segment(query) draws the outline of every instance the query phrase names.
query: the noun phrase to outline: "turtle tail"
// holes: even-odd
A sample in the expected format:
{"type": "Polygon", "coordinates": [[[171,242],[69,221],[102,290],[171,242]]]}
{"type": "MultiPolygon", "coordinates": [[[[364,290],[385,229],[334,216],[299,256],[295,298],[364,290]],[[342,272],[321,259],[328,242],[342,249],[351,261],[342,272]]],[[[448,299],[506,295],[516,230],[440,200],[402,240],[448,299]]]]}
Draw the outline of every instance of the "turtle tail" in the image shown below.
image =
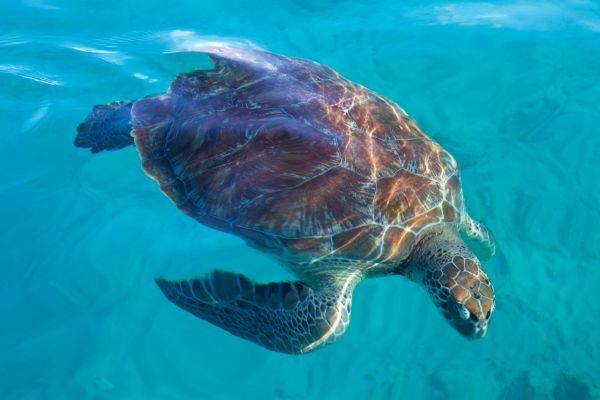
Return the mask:
{"type": "Polygon", "coordinates": [[[131,122],[131,109],[134,101],[119,101],[104,105],[96,105],[82,123],[77,127],[77,135],[74,141],[75,146],[83,148],[88,148],[93,153],[97,153],[104,150],[117,150],[134,144],[134,140],[131,134],[132,127],[131,122]]]}

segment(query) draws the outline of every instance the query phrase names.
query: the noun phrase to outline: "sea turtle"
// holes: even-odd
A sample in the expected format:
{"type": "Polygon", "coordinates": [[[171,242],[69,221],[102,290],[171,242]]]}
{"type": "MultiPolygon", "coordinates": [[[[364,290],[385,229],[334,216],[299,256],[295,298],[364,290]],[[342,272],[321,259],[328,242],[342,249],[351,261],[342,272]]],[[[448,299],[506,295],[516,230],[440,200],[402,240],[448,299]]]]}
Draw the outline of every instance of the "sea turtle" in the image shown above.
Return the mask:
{"type": "Polygon", "coordinates": [[[215,44],[198,48],[214,60],[214,68],[179,74],[166,92],[135,100],[95,106],[84,122],[79,125],[75,145],[96,152],[136,145],[145,172],[160,184],[160,189],[185,213],[207,226],[242,237],[250,246],[273,255],[299,279],[294,282],[256,283],[241,274],[217,270],[198,278],[183,281],[155,280],[165,296],[179,307],[231,333],[272,350],[297,354],[311,351],[340,339],[349,324],[352,292],[358,282],[366,278],[401,274],[424,287],[444,316],[458,332],[470,339],[483,337],[494,308],[493,288],[475,255],[461,238],[461,233],[478,247],[478,256],[488,258],[496,250],[491,232],[466,214],[457,163],[449,153],[422,132],[413,120],[394,102],[344,78],[327,66],[308,60],[283,56],[262,50],[215,44]]]}

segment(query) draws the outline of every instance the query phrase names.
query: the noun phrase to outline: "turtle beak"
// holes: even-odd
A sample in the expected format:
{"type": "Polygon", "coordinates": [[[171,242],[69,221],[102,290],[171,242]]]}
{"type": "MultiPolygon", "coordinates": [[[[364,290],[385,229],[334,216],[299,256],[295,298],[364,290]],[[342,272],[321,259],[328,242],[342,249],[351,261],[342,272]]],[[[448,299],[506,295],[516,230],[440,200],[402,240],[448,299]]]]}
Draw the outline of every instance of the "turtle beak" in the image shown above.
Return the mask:
{"type": "Polygon", "coordinates": [[[488,327],[488,320],[473,322],[472,320],[468,320],[458,319],[458,320],[449,321],[461,335],[470,340],[474,340],[482,338],[486,335],[488,327]]]}
{"type": "Polygon", "coordinates": [[[473,331],[472,339],[476,339],[483,338],[486,334],[487,332],[488,322],[486,321],[482,322],[479,322],[474,325],[474,333],[473,331]]]}

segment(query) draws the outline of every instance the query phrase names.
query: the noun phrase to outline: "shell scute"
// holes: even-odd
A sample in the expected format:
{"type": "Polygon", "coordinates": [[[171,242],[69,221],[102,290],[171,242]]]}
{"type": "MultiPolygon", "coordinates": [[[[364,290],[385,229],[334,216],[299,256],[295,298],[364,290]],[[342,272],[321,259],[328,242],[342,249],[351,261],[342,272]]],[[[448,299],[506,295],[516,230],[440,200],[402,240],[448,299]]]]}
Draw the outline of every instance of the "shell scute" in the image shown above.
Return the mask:
{"type": "Polygon", "coordinates": [[[444,197],[436,183],[428,179],[415,175],[403,170],[396,175],[389,178],[383,178],[378,181],[377,192],[374,202],[375,206],[375,220],[380,223],[384,224],[403,225],[407,221],[425,213],[441,203],[444,197]]]}
{"type": "Polygon", "coordinates": [[[396,226],[389,226],[386,230],[383,239],[381,252],[377,261],[382,262],[392,261],[402,257],[410,247],[415,240],[416,234],[407,229],[396,226]]]}
{"type": "Polygon", "coordinates": [[[371,200],[375,189],[372,182],[362,179],[352,172],[341,168],[335,167],[295,187],[278,191],[258,198],[244,207],[239,216],[234,222],[239,225],[271,232],[279,232],[281,236],[290,237],[311,237],[328,235],[363,224],[370,223],[372,214],[371,200]]]}
{"type": "Polygon", "coordinates": [[[371,256],[377,253],[379,249],[379,240],[384,228],[379,225],[365,225],[336,234],[332,238],[334,246],[337,252],[343,254],[347,257],[354,258],[366,257],[371,256]]]}
{"type": "Polygon", "coordinates": [[[240,213],[245,205],[256,200],[261,196],[271,195],[279,191],[300,185],[339,163],[336,143],[321,135],[312,134],[312,138],[307,138],[308,132],[295,129],[292,124],[287,124],[284,129],[280,126],[263,127],[255,136],[234,152],[222,157],[218,164],[205,170],[200,166],[193,168],[187,168],[181,176],[190,185],[189,196],[204,211],[229,220],[236,218],[240,213]],[[318,152],[311,150],[317,148],[322,151],[318,152]]]}
{"type": "Polygon", "coordinates": [[[393,176],[402,168],[402,164],[398,156],[388,143],[374,138],[365,139],[361,134],[354,133],[346,136],[343,146],[343,164],[348,168],[366,177],[373,179],[378,179],[382,177],[389,177],[393,176]]]}
{"type": "Polygon", "coordinates": [[[279,239],[287,249],[294,253],[296,253],[302,257],[309,257],[313,256],[317,257],[329,253],[333,251],[332,240],[328,237],[324,237],[293,238],[281,238],[279,239]]]}
{"type": "Polygon", "coordinates": [[[403,118],[404,112],[397,107],[392,106],[388,101],[381,97],[372,95],[365,93],[358,92],[348,100],[348,115],[357,125],[366,131],[369,135],[382,140],[393,140],[399,137],[410,138],[420,137],[419,132],[409,129],[403,118]]]}

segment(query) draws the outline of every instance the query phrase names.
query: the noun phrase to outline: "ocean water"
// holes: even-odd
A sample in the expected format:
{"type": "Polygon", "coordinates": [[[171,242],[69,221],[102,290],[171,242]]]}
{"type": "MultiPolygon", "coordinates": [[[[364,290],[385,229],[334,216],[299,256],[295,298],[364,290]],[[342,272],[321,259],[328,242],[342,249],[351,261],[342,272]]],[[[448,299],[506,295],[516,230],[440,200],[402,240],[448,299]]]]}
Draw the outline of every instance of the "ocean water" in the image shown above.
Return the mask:
{"type": "Polygon", "coordinates": [[[600,397],[600,3],[584,0],[475,2],[298,0],[268,1],[148,1],[0,0],[0,322],[0,399],[590,399],[600,397]],[[206,228],[178,211],[143,172],[135,149],[93,155],[72,145],[77,126],[93,105],[164,91],[176,73],[210,65],[208,58],[191,50],[196,42],[208,40],[253,44],[282,54],[314,59],[399,103],[429,134],[453,154],[462,167],[463,187],[469,212],[495,231],[498,254],[484,265],[495,286],[497,307],[484,340],[466,342],[445,322],[422,289],[400,277],[364,281],[354,292],[352,324],[341,342],[311,354],[295,356],[274,353],[237,338],[169,304],[152,280],[156,277],[187,278],[215,268],[236,270],[263,282],[288,279],[290,275],[269,258],[246,246],[240,239],[206,228]]]}

